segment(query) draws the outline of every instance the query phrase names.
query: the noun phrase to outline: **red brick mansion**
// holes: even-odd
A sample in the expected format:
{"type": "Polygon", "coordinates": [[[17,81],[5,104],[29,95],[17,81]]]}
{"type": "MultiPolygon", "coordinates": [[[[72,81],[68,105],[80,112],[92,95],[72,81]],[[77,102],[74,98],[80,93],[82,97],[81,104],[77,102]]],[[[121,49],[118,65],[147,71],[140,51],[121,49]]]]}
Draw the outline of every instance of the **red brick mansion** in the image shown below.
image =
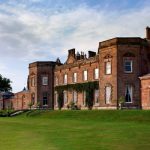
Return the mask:
{"type": "Polygon", "coordinates": [[[4,100],[1,95],[0,101],[1,108],[11,107],[15,109],[25,109],[29,108],[29,103],[32,103],[32,108],[46,108],[57,109],[61,107],[63,109],[68,109],[72,103],[78,108],[83,109],[87,109],[88,106],[94,109],[117,109],[122,100],[123,107],[128,108],[135,108],[150,109],[150,40],[150,29],[148,26],[146,29],[146,38],[134,37],[118,37],[101,42],[99,44],[97,52],[89,51],[87,57],[83,52],[79,53],[72,49],[68,50],[68,56],[65,63],[63,65],[58,58],[55,62],[48,61],[46,62],[36,62],[29,64],[28,90],[24,89],[24,90],[15,94],[10,98],[4,100]]]}

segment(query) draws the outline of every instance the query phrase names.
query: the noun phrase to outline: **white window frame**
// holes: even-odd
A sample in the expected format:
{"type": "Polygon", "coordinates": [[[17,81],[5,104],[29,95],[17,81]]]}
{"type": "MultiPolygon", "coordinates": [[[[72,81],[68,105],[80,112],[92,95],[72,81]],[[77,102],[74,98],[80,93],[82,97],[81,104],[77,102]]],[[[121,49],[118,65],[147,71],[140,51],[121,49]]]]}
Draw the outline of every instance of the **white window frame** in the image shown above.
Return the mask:
{"type": "Polygon", "coordinates": [[[105,74],[108,75],[112,73],[112,62],[110,61],[106,61],[105,64],[105,74]]]}
{"type": "Polygon", "coordinates": [[[83,80],[86,81],[88,80],[88,72],[89,71],[85,70],[83,72],[83,80]]]}
{"type": "Polygon", "coordinates": [[[95,68],[94,71],[94,79],[99,79],[99,68],[95,68]]]}
{"type": "Polygon", "coordinates": [[[132,103],[133,101],[133,86],[131,84],[127,84],[125,90],[125,103],[132,103]],[[130,95],[131,101],[126,101],[127,87],[129,91],[128,91],[130,95]]]}
{"type": "Polygon", "coordinates": [[[67,84],[67,74],[64,74],[64,84],[67,84]]]}
{"type": "Polygon", "coordinates": [[[42,85],[48,85],[48,76],[42,76],[42,85]]]}
{"type": "Polygon", "coordinates": [[[73,102],[76,104],[78,100],[78,95],[77,91],[73,91],[73,102]]]}
{"type": "Polygon", "coordinates": [[[77,81],[77,73],[73,73],[73,82],[76,83],[77,81]]]}
{"type": "Polygon", "coordinates": [[[111,85],[107,85],[109,86],[105,86],[105,102],[106,104],[110,104],[111,102],[112,89],[111,85]]]}
{"type": "Polygon", "coordinates": [[[132,73],[133,71],[133,60],[124,60],[124,72],[127,73],[132,73]],[[131,70],[129,71],[126,70],[126,63],[129,62],[130,62],[130,66],[131,70]]]}
{"type": "Polygon", "coordinates": [[[68,102],[67,91],[65,91],[63,92],[63,96],[64,104],[66,104],[68,102]]]}
{"type": "Polygon", "coordinates": [[[99,89],[95,89],[94,92],[94,102],[95,104],[99,104],[99,89]]]}

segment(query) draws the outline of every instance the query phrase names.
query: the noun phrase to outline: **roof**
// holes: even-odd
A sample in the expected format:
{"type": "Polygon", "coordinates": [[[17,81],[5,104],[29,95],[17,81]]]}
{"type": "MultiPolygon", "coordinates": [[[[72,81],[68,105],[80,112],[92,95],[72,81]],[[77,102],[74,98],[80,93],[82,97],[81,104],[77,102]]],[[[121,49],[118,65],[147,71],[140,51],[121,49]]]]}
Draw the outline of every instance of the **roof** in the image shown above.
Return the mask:
{"type": "Polygon", "coordinates": [[[139,37],[118,37],[110,39],[109,39],[105,41],[99,42],[99,48],[110,47],[108,46],[117,45],[126,45],[124,44],[133,45],[147,45],[148,43],[146,39],[143,39],[139,37]]]}
{"type": "Polygon", "coordinates": [[[138,78],[143,79],[150,79],[150,73],[147,74],[140,77],[138,78]]]}
{"type": "Polygon", "coordinates": [[[33,62],[29,64],[29,69],[30,67],[41,66],[53,66],[57,63],[54,61],[35,61],[37,62],[33,62]]]}
{"type": "Polygon", "coordinates": [[[11,92],[1,92],[0,95],[5,99],[7,99],[15,95],[11,92]]]}

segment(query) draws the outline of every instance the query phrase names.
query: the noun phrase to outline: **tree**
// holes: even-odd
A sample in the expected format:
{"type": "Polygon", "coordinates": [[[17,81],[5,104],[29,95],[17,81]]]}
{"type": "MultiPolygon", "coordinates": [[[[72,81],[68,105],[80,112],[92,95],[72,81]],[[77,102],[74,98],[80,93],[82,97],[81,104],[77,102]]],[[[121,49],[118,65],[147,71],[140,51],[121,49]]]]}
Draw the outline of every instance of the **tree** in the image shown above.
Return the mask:
{"type": "Polygon", "coordinates": [[[11,83],[10,79],[8,79],[4,77],[0,74],[0,91],[2,92],[11,91],[12,90],[11,83]]]}

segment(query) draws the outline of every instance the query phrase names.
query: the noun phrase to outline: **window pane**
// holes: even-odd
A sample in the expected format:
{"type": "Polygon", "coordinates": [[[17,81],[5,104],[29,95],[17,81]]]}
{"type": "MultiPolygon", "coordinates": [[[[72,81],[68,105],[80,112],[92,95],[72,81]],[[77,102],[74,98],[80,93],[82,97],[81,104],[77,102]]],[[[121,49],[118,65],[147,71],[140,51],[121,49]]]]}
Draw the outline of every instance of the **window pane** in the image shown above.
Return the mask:
{"type": "Polygon", "coordinates": [[[111,62],[106,62],[106,74],[111,74],[111,62]]]}
{"type": "Polygon", "coordinates": [[[96,80],[97,79],[99,78],[99,69],[97,67],[95,70],[95,76],[94,74],[96,80]]]}
{"type": "Polygon", "coordinates": [[[87,70],[85,70],[84,73],[84,81],[88,80],[87,79],[87,70]]]}
{"type": "Polygon", "coordinates": [[[132,71],[132,61],[130,60],[126,60],[124,63],[124,71],[127,73],[131,73],[132,71]]]}
{"type": "Polygon", "coordinates": [[[67,103],[67,92],[65,91],[63,92],[64,96],[64,103],[67,103]]]}
{"type": "Polygon", "coordinates": [[[75,90],[73,93],[73,102],[76,103],[77,101],[77,92],[75,90]]]}
{"type": "Polygon", "coordinates": [[[46,76],[42,77],[42,85],[48,85],[48,78],[49,77],[46,76]]]}
{"type": "Polygon", "coordinates": [[[64,84],[67,84],[67,74],[65,74],[64,77],[64,84]]]}
{"type": "Polygon", "coordinates": [[[47,97],[47,93],[45,93],[47,92],[43,93],[43,105],[47,105],[48,103],[47,97]]]}
{"type": "Polygon", "coordinates": [[[95,90],[94,93],[94,98],[95,100],[94,99],[95,103],[99,103],[99,90],[95,90]]]}
{"type": "Polygon", "coordinates": [[[126,88],[125,98],[126,102],[130,102],[131,103],[132,102],[133,94],[133,89],[132,85],[127,85],[126,88]]]}
{"type": "Polygon", "coordinates": [[[105,95],[106,93],[106,104],[109,104],[111,99],[111,86],[107,86],[106,89],[105,93],[106,91],[105,95]]]}
{"type": "Polygon", "coordinates": [[[74,73],[73,76],[73,82],[77,82],[77,73],[74,73]]]}

